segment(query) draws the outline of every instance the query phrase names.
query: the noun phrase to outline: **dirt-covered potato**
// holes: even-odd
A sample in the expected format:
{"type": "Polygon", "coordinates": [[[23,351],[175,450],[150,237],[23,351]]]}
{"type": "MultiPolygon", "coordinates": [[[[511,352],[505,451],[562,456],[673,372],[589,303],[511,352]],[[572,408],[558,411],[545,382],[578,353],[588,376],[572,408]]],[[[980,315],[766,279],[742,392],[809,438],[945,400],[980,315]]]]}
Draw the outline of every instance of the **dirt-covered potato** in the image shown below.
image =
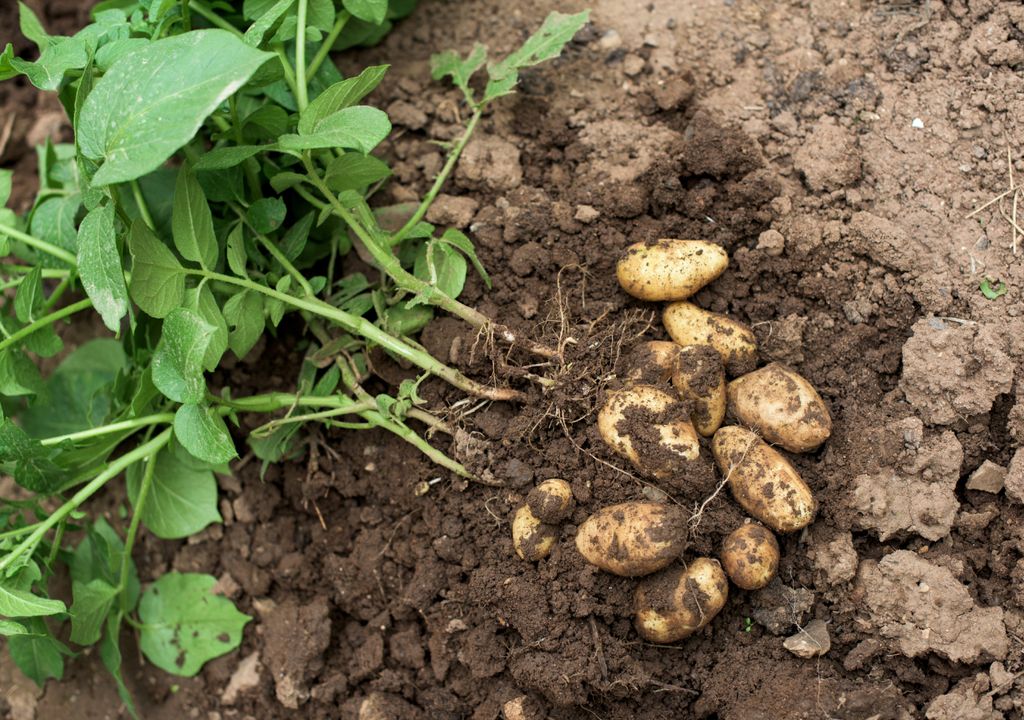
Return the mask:
{"type": "Polygon", "coordinates": [[[724,365],[721,357],[715,349],[708,345],[692,345],[681,348],[676,363],[676,370],[672,377],[672,382],[678,393],[691,406],[691,419],[695,428],[702,436],[711,437],[723,421],[726,410],[726,383],[724,365]]]}
{"type": "Polygon", "coordinates": [[[721,474],[726,478],[735,499],[750,515],[777,532],[786,533],[801,529],[812,522],[817,506],[811,490],[788,461],[753,432],[738,426],[724,426],[715,433],[712,443],[712,451],[721,474]]]}
{"type": "Polygon", "coordinates": [[[565,520],[576,506],[570,484],[563,479],[553,478],[544,481],[531,490],[526,499],[527,505],[534,516],[543,523],[550,524],[556,524],[565,520]]]}
{"type": "Polygon", "coordinates": [[[626,292],[640,299],[651,301],[684,300],[721,275],[728,263],[728,256],[723,248],[713,243],[697,240],[661,239],[652,244],[638,243],[629,246],[617,265],[617,276],[620,284],[626,292]]]}
{"type": "Polygon", "coordinates": [[[753,332],[747,325],[723,315],[704,310],[688,302],[673,302],[664,309],[663,322],[673,341],[682,346],[695,345],[710,345],[721,354],[727,372],[731,377],[754,371],[757,360],[757,343],[753,332]]]}
{"type": "Polygon", "coordinates": [[[793,452],[806,452],[820,446],[831,434],[832,421],[825,403],[811,384],[799,374],[782,364],[774,362],[760,369],[733,380],[728,387],[728,403],[731,414],[741,424],[756,430],[768,441],[793,452]]]}
{"type": "Polygon", "coordinates": [[[646,575],[665,567],[681,555],[687,544],[687,513],[679,506],[637,501],[618,504],[600,509],[580,525],[576,537],[576,546],[583,557],[592,564],[608,572],[627,577],[646,575]]]}
{"type": "Polygon", "coordinates": [[[728,596],[728,579],[716,559],[698,558],[689,563],[687,567],[675,566],[643,580],[638,586],[635,596],[635,626],[639,634],[648,641],[658,643],[670,643],[682,640],[708,624],[724,606],[728,596]]]}
{"type": "Polygon", "coordinates": [[[777,572],[780,558],[780,551],[778,543],[772,532],[759,523],[747,522],[732,532],[723,543],[721,555],[722,564],[731,581],[741,589],[752,590],[763,588],[773,579],[777,572]]]}
{"type": "Polygon", "coordinates": [[[668,478],[685,467],[686,463],[698,458],[700,449],[698,436],[689,418],[686,405],[671,393],[653,386],[637,384],[621,390],[610,391],[598,416],[598,429],[603,440],[615,451],[630,460],[639,471],[649,476],[660,479],[668,478]]]}
{"type": "Polygon", "coordinates": [[[648,341],[639,344],[630,352],[623,362],[626,368],[625,377],[627,383],[637,384],[662,385],[670,381],[676,369],[680,348],[676,343],[669,341],[648,341]]]}
{"type": "Polygon", "coordinates": [[[522,505],[515,513],[512,524],[512,533],[514,549],[521,559],[533,562],[544,558],[551,552],[558,535],[558,529],[551,525],[541,522],[531,511],[527,505],[522,505]]]}

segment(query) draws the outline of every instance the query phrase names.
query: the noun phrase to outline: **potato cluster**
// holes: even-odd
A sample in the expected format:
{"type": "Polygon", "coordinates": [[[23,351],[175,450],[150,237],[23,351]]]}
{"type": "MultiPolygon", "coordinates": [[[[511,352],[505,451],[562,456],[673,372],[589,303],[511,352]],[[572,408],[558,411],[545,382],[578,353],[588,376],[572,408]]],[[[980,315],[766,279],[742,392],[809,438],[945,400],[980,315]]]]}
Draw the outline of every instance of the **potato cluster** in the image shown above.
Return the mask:
{"type": "MultiPolygon", "coordinates": [[[[702,309],[687,300],[724,272],[729,260],[723,248],[705,241],[664,239],[651,244],[631,245],[617,267],[618,282],[629,294],[644,300],[668,301],[662,318],[671,340],[641,343],[629,357],[622,388],[609,391],[598,415],[598,432],[609,447],[629,461],[641,475],[654,480],[685,478],[688,468],[701,459],[701,438],[710,438],[710,452],[735,501],[753,518],[734,530],[723,542],[719,560],[700,557],[683,562],[691,515],[680,506],[646,501],[626,502],[599,509],[578,527],[575,547],[588,562],[607,572],[628,577],[645,576],[635,591],[635,628],[644,639],[658,643],[677,642],[707,625],[727,602],[729,580],[743,590],[756,590],[768,584],[779,569],[780,549],[774,533],[792,533],[811,524],[818,507],[812,491],[777,447],[796,454],[817,449],[829,436],[833,425],[827,406],[811,384],[792,369],[774,362],[757,369],[757,342],[751,329],[735,319],[702,309]]],[[[543,553],[520,550],[544,542],[515,540],[517,552],[527,560],[545,556],[554,542],[553,516],[544,517],[529,499],[512,525],[514,537],[551,538],[543,553]]]]}

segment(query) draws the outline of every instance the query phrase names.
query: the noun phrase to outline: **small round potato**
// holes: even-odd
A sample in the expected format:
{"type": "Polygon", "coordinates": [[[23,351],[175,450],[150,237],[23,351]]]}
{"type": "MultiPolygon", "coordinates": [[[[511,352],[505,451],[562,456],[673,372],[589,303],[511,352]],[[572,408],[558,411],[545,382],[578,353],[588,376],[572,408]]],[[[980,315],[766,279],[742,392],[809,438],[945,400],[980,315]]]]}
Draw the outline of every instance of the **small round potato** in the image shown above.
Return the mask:
{"type": "Polygon", "coordinates": [[[728,255],[722,247],[710,242],[696,240],[662,239],[652,244],[638,243],[629,246],[617,265],[617,276],[620,284],[627,293],[640,299],[650,301],[685,300],[723,273],[728,263],[728,255]]]}
{"type": "Polygon", "coordinates": [[[831,435],[832,421],[825,403],[811,384],[799,374],[782,364],[774,362],[734,380],[728,385],[728,402],[730,411],[739,423],[756,430],[769,442],[779,445],[792,452],[806,452],[818,447],[831,435]]]}
{"type": "Polygon", "coordinates": [[[759,523],[747,522],[732,532],[723,543],[721,558],[725,571],[734,584],[744,590],[755,590],[765,587],[776,575],[780,559],[780,551],[778,543],[772,532],[759,523]]]}
{"type": "Polygon", "coordinates": [[[680,556],[687,544],[687,513],[679,506],[637,501],[618,504],[600,509],[580,525],[576,537],[576,546],[583,557],[590,563],[610,573],[630,577],[646,575],[665,567],[680,556]]]}
{"type": "Polygon", "coordinates": [[[726,384],[724,367],[721,357],[715,349],[707,345],[691,345],[680,349],[676,372],[672,378],[673,385],[682,398],[691,405],[691,418],[695,428],[702,436],[711,437],[724,420],[726,408],[726,384]]]}
{"type": "Polygon", "coordinates": [[[812,522],[818,506],[810,489],[788,461],[753,432],[738,426],[724,426],[715,433],[712,443],[712,451],[719,469],[728,482],[735,499],[749,514],[780,534],[802,529],[812,522]]]}
{"type": "Polygon", "coordinates": [[[598,430],[603,440],[615,451],[630,460],[640,472],[658,479],[665,479],[681,471],[688,461],[698,459],[700,448],[698,436],[688,416],[685,404],[668,392],[650,385],[634,385],[621,390],[610,391],[598,417],[598,430]]]}
{"type": "Polygon", "coordinates": [[[680,347],[676,343],[669,341],[649,341],[638,344],[631,352],[625,360],[626,368],[626,382],[630,384],[637,384],[660,385],[668,383],[675,373],[680,351],[680,347]]]}
{"type": "Polygon", "coordinates": [[[527,505],[522,505],[515,513],[512,524],[512,532],[514,549],[521,559],[532,562],[540,560],[550,554],[558,535],[558,529],[551,525],[543,523],[534,516],[527,505]]]}
{"type": "Polygon", "coordinates": [[[527,504],[533,515],[543,523],[552,525],[564,521],[576,506],[570,484],[563,479],[553,478],[544,481],[531,490],[526,499],[527,504]]]}
{"type": "Polygon", "coordinates": [[[681,346],[694,345],[709,345],[716,349],[722,357],[726,370],[730,376],[738,376],[755,370],[757,359],[757,343],[752,330],[744,324],[724,315],[704,310],[688,302],[676,302],[668,305],[664,310],[663,322],[673,340],[681,346]]]}
{"type": "Polygon", "coordinates": [[[708,558],[697,558],[684,567],[676,566],[643,580],[638,586],[635,596],[635,625],[639,634],[646,640],[657,643],[671,643],[684,639],[707,625],[724,606],[728,596],[728,581],[719,562],[708,558]]]}

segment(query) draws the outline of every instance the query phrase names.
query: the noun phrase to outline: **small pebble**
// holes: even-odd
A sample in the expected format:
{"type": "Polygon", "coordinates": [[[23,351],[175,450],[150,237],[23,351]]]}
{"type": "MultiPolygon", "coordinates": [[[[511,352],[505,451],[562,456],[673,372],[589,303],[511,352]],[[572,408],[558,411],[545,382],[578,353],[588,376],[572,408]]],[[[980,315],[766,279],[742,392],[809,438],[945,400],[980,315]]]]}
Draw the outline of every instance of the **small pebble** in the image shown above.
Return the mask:
{"type": "Polygon", "coordinates": [[[829,651],[831,644],[829,633],[826,624],[822,621],[816,619],[807,624],[802,630],[787,638],[783,643],[785,648],[798,657],[809,658],[825,655],[829,651]]]}

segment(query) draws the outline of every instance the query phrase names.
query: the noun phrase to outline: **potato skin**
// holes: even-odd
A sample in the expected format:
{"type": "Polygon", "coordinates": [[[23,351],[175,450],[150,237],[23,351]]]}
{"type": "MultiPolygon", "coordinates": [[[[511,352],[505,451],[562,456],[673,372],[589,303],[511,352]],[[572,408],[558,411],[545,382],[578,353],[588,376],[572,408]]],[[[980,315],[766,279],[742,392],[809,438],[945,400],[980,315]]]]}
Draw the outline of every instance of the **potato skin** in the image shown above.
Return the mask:
{"type": "Polygon", "coordinates": [[[512,522],[513,545],[517,554],[521,559],[532,562],[538,561],[550,554],[558,535],[558,529],[554,526],[543,523],[533,515],[528,506],[524,504],[517,509],[512,522]]]}
{"type": "Polygon", "coordinates": [[[545,524],[556,524],[565,520],[571,513],[575,506],[575,501],[569,483],[562,479],[553,478],[544,481],[531,490],[526,499],[527,505],[534,516],[545,524]]]}
{"type": "Polygon", "coordinates": [[[635,626],[639,634],[646,640],[657,643],[670,643],[682,640],[707,625],[724,606],[728,596],[728,580],[720,564],[715,560],[701,557],[694,560],[686,567],[675,566],[643,580],[638,586],[635,596],[635,626]]]}
{"type": "Polygon", "coordinates": [[[654,478],[665,479],[681,471],[687,463],[699,457],[700,448],[698,436],[688,416],[686,405],[670,393],[655,386],[638,384],[619,390],[609,391],[604,405],[598,415],[598,429],[603,440],[616,452],[630,460],[639,471],[654,478]]]}
{"type": "Polygon", "coordinates": [[[704,310],[688,302],[674,302],[665,307],[662,320],[674,342],[682,346],[695,345],[709,345],[715,348],[722,357],[727,372],[731,377],[754,371],[757,361],[757,344],[753,331],[746,325],[724,315],[704,310]]]}
{"type": "Polygon", "coordinates": [[[676,370],[676,366],[681,348],[676,343],[669,341],[648,341],[639,344],[633,349],[625,360],[626,368],[625,379],[628,384],[637,384],[660,385],[668,383],[671,379],[676,370]]]}
{"type": "Polygon", "coordinates": [[[684,300],[721,275],[728,265],[728,255],[722,247],[706,241],[675,239],[661,239],[652,244],[639,243],[631,244],[617,264],[617,278],[623,289],[632,296],[649,301],[684,300]]]}
{"type": "Polygon", "coordinates": [[[675,372],[672,377],[673,385],[682,398],[690,404],[692,424],[701,436],[711,437],[721,424],[726,413],[726,384],[724,364],[721,357],[715,349],[707,345],[691,345],[680,349],[675,372]]]}
{"type": "Polygon", "coordinates": [[[787,533],[802,529],[812,522],[817,509],[817,504],[810,489],[788,461],[753,432],[738,426],[724,426],[716,432],[712,441],[712,451],[721,474],[727,478],[734,498],[752,516],[776,532],[787,533]]]}
{"type": "Polygon", "coordinates": [[[778,543],[772,532],[759,523],[748,522],[736,529],[724,540],[721,555],[722,564],[730,580],[741,589],[754,590],[765,587],[776,575],[780,559],[780,551],[778,543]]]}
{"type": "Polygon", "coordinates": [[[576,537],[576,548],[588,562],[610,573],[630,577],[647,575],[665,567],[680,556],[687,544],[687,513],[679,506],[636,501],[617,504],[600,509],[580,525],[576,537]]]}
{"type": "Polygon", "coordinates": [[[769,442],[779,445],[792,452],[807,452],[820,446],[831,434],[832,420],[826,405],[812,385],[803,377],[785,365],[773,362],[760,369],[737,378],[729,383],[727,392],[730,411],[739,423],[757,431],[769,442]]]}

